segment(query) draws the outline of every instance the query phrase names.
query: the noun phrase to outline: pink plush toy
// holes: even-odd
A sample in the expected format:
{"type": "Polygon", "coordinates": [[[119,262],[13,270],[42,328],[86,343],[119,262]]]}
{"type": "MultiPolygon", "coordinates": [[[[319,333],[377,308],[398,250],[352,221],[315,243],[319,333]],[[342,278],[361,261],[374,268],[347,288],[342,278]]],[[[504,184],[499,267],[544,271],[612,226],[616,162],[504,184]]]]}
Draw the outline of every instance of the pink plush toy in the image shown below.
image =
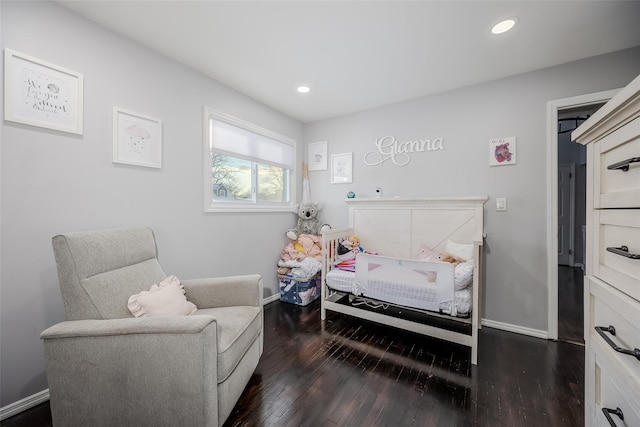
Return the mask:
{"type": "Polygon", "coordinates": [[[416,257],[417,260],[432,261],[438,261],[441,253],[432,249],[424,244],[420,244],[419,251],[416,257]]]}

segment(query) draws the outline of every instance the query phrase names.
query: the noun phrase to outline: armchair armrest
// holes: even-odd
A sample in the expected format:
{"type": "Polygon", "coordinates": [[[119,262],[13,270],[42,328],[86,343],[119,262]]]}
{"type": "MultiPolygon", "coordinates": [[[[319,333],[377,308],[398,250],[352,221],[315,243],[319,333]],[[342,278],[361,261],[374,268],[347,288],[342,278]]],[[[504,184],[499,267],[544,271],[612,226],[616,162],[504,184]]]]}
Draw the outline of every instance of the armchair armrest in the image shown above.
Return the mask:
{"type": "Polygon", "coordinates": [[[111,425],[188,425],[211,426],[218,425],[217,356],[217,322],[212,316],[169,316],[163,317],[66,321],[55,325],[42,332],[50,393],[53,425],[92,425],[88,420],[100,419],[111,425]]]}
{"type": "Polygon", "coordinates": [[[52,326],[43,331],[40,336],[42,340],[82,337],[95,337],[119,335],[154,334],[197,334],[210,324],[216,322],[214,318],[203,316],[161,316],[157,317],[130,318],[102,320],[79,320],[62,322],[52,326]]]}
{"type": "Polygon", "coordinates": [[[192,302],[199,308],[212,308],[234,306],[252,306],[259,307],[262,305],[263,289],[263,283],[260,275],[256,274],[252,275],[245,275],[200,279],[182,280],[181,282],[184,287],[186,294],[188,300],[192,302]]]}

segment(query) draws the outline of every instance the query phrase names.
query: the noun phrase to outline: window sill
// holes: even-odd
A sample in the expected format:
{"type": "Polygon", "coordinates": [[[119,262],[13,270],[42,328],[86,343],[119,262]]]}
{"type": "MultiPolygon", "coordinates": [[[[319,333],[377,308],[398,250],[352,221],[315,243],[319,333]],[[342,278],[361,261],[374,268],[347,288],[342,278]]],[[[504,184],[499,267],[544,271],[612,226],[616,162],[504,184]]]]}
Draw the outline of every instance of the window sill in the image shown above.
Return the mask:
{"type": "Polygon", "coordinates": [[[228,204],[216,204],[205,207],[204,212],[207,213],[226,213],[224,212],[233,213],[259,213],[272,212],[276,213],[283,212],[289,213],[293,212],[293,205],[281,205],[277,206],[261,205],[251,205],[239,206],[235,204],[232,205],[228,204]]]}

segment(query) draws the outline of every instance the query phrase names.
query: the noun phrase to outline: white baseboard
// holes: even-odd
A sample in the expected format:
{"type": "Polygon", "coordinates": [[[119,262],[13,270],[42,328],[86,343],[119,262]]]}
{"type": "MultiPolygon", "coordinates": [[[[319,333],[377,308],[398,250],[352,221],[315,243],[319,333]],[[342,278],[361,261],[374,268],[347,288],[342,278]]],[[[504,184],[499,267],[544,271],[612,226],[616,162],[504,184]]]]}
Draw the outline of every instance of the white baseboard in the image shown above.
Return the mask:
{"type": "Polygon", "coordinates": [[[49,400],[49,389],[47,389],[32,395],[13,403],[6,406],[0,408],[0,421],[4,420],[19,413],[36,406],[40,404],[49,400]]]}
{"type": "Polygon", "coordinates": [[[543,330],[538,330],[534,329],[506,323],[495,321],[488,319],[482,319],[482,325],[485,326],[506,331],[511,332],[517,333],[543,339],[548,339],[548,332],[543,330]]]}
{"type": "Polygon", "coordinates": [[[271,296],[263,299],[263,305],[265,305],[280,299],[280,293],[272,295],[271,296]]]}

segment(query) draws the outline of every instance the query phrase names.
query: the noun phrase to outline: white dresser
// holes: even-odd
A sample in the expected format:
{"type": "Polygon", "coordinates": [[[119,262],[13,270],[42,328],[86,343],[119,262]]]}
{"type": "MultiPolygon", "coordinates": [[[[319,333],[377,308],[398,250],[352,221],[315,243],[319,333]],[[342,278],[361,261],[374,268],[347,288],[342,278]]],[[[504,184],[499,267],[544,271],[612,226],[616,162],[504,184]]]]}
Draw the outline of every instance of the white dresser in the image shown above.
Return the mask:
{"type": "Polygon", "coordinates": [[[572,133],[572,139],[587,146],[587,249],[585,285],[585,337],[586,349],[585,372],[585,425],[590,426],[640,426],[640,75],[572,133]]]}

